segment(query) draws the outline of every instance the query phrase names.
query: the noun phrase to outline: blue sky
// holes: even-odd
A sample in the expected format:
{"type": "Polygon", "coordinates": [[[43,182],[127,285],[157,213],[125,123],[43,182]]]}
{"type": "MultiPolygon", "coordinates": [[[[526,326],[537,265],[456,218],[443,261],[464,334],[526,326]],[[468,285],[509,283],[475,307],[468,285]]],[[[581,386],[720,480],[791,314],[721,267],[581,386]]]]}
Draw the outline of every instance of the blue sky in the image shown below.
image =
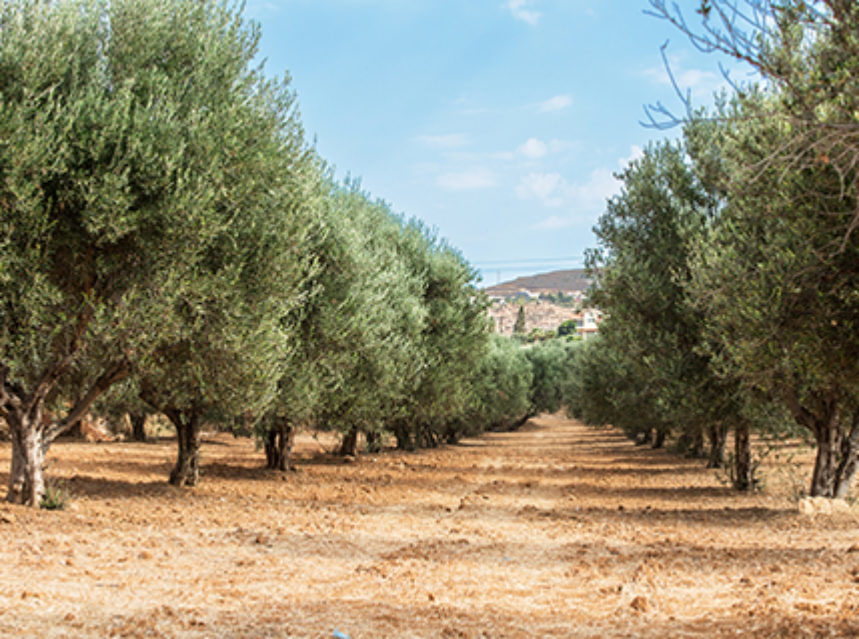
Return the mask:
{"type": "MultiPolygon", "coordinates": [[[[290,72],[305,127],[323,156],[342,175],[358,176],[368,192],[389,202],[396,212],[422,219],[482,271],[486,286],[524,274],[581,266],[584,249],[596,245],[591,229],[619,185],[612,176],[649,142],[667,134],[642,127],[643,105],[660,101],[679,108],[661,60],[660,47],[669,38],[668,56],[680,86],[691,91],[697,104],[710,104],[713,91],[723,85],[717,57],[700,54],[669,24],[643,14],[647,0],[250,0],[245,11],[262,26],[261,52],[269,75],[290,72]]],[[[697,0],[679,0],[693,18],[697,0]]]]}

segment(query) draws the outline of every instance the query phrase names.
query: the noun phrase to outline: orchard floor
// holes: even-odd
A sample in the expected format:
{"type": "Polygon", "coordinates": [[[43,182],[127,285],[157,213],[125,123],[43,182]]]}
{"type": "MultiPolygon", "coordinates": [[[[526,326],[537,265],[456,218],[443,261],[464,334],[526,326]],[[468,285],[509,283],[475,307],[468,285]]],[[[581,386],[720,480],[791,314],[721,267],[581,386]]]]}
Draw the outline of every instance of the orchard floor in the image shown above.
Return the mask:
{"type": "MultiPolygon", "coordinates": [[[[63,478],[73,498],[66,511],[38,511],[0,505],[0,637],[333,637],[336,630],[352,639],[390,637],[536,637],[859,636],[859,514],[856,509],[829,516],[801,516],[790,496],[792,479],[773,472],[766,492],[750,495],[735,495],[699,462],[634,446],[615,431],[590,429],[559,416],[543,416],[514,433],[490,435],[433,451],[368,455],[348,464],[320,454],[320,443],[306,436],[299,439],[300,471],[281,474],[260,469],[262,458],[251,442],[221,435],[205,437],[202,485],[189,491],[165,485],[175,443],[59,443],[51,449],[51,476],[63,478]]],[[[0,448],[0,468],[8,468],[8,443],[0,448]]]]}

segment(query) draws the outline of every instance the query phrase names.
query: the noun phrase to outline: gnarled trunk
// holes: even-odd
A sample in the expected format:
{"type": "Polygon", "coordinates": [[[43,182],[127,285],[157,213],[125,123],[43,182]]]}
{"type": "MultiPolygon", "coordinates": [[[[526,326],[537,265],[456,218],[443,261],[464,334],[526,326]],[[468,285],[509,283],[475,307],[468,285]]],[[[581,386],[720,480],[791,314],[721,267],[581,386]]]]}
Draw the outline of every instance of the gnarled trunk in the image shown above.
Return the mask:
{"type": "Polygon", "coordinates": [[[748,491],[752,489],[754,484],[750,439],[750,429],[748,424],[742,424],[735,427],[734,440],[734,459],[733,480],[733,487],[737,490],[744,491],[748,491]]]}
{"type": "Polygon", "coordinates": [[[268,469],[285,471],[290,469],[290,458],[295,436],[295,428],[287,422],[283,421],[277,426],[273,427],[268,431],[265,443],[265,450],[268,469]]]}
{"type": "Polygon", "coordinates": [[[727,427],[721,423],[709,426],[708,435],[710,447],[707,468],[722,468],[725,461],[725,448],[727,436],[727,427]]]}
{"type": "Polygon", "coordinates": [[[113,384],[125,378],[129,371],[129,363],[123,359],[112,363],[75,404],[64,418],[45,420],[45,402],[52,389],[71,364],[75,352],[72,348],[68,353],[51,367],[46,368],[35,388],[28,392],[19,384],[8,378],[10,368],[0,363],[0,414],[6,421],[10,431],[12,442],[12,455],[7,496],[7,501],[36,507],[40,506],[45,492],[44,469],[45,456],[51,444],[56,438],[69,430],[89,409],[93,402],[113,384]]]}
{"type": "Polygon", "coordinates": [[[198,413],[193,410],[186,412],[167,409],[165,413],[174,425],[177,432],[178,453],[176,463],[170,474],[169,483],[176,486],[196,486],[199,480],[200,421],[198,413]]]}
{"type": "Polygon", "coordinates": [[[667,431],[663,429],[656,429],[655,436],[651,445],[652,449],[660,449],[664,446],[667,435],[667,431]]]}
{"type": "Polygon", "coordinates": [[[810,496],[834,497],[837,480],[838,456],[841,452],[842,432],[837,410],[827,417],[818,421],[816,432],[817,450],[810,491],[810,496]]]}
{"type": "Polygon", "coordinates": [[[146,413],[140,412],[135,413],[129,413],[129,417],[132,428],[132,440],[138,442],[146,442],[147,438],[145,430],[145,424],[147,416],[146,413]]]}
{"type": "Polygon", "coordinates": [[[376,431],[370,431],[365,434],[367,452],[374,453],[380,452],[382,449],[382,439],[380,433],[376,431]]]}
{"type": "Polygon", "coordinates": [[[344,436],[339,453],[342,456],[356,456],[359,430],[357,426],[355,426],[344,436]]]}
{"type": "Polygon", "coordinates": [[[841,461],[837,470],[835,492],[835,497],[843,499],[848,496],[853,480],[859,469],[859,410],[854,410],[853,420],[850,434],[842,439],[841,461]]]}
{"type": "Polygon", "coordinates": [[[439,444],[438,436],[431,426],[427,425],[424,425],[419,428],[419,445],[425,448],[437,448],[439,444]]]}
{"type": "Polygon", "coordinates": [[[48,446],[45,440],[44,426],[41,419],[41,409],[36,409],[35,414],[13,411],[6,418],[11,432],[12,448],[12,456],[7,496],[7,502],[38,507],[41,503],[45,492],[44,469],[45,456],[48,446]]]}
{"type": "Polygon", "coordinates": [[[635,445],[637,446],[652,445],[654,440],[654,436],[653,435],[654,429],[649,428],[636,434],[635,445]]]}
{"type": "Polygon", "coordinates": [[[836,497],[840,493],[846,495],[851,481],[856,471],[856,452],[859,437],[855,415],[850,435],[845,437],[840,411],[841,394],[838,388],[824,392],[810,393],[806,401],[810,409],[801,403],[798,393],[792,387],[785,387],[784,398],[797,423],[807,428],[814,434],[817,446],[815,462],[809,494],[813,497],[836,497]]]}
{"type": "Polygon", "coordinates": [[[705,458],[705,450],[704,435],[702,429],[696,429],[692,435],[691,444],[688,451],[687,456],[696,459],[701,459],[705,458]]]}
{"type": "Polygon", "coordinates": [[[407,424],[401,421],[399,421],[394,424],[393,430],[396,440],[397,449],[402,450],[407,450],[409,451],[414,450],[415,446],[412,436],[407,424]]]}

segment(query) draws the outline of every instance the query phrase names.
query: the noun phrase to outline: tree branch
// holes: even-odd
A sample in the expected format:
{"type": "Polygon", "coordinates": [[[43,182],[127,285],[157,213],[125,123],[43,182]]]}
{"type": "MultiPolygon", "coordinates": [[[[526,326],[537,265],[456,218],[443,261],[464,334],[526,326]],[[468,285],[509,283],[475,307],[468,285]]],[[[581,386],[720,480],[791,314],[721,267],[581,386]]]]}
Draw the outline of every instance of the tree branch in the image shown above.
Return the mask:
{"type": "Polygon", "coordinates": [[[814,415],[801,404],[795,389],[791,386],[786,386],[782,388],[782,393],[788,408],[793,416],[797,423],[809,429],[813,434],[817,435],[819,431],[814,415]]]}
{"type": "Polygon", "coordinates": [[[63,419],[55,423],[45,431],[44,440],[49,443],[68,430],[83,417],[97,398],[110,388],[114,384],[126,378],[130,372],[130,363],[124,358],[111,364],[90,388],[88,392],[81,398],[63,419]]]}

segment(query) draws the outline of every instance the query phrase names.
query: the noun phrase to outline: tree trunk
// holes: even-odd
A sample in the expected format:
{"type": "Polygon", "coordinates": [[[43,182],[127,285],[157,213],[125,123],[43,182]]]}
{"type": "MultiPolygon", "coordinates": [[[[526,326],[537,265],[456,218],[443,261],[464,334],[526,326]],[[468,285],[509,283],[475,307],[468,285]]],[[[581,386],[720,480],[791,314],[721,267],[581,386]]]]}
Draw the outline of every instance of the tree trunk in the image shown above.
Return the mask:
{"type": "MultiPolygon", "coordinates": [[[[809,429],[815,436],[817,447],[815,463],[810,488],[810,497],[835,497],[836,489],[849,490],[849,483],[842,488],[842,473],[851,472],[851,461],[848,457],[841,459],[840,465],[838,457],[843,453],[844,433],[840,418],[839,403],[841,396],[839,389],[831,389],[827,392],[809,393],[810,403],[814,408],[810,410],[801,404],[796,390],[789,386],[784,389],[784,396],[788,406],[797,423],[809,429]]],[[[847,441],[846,446],[848,451],[854,448],[852,441],[847,441]]],[[[854,426],[848,439],[853,440],[856,422],[854,418],[854,426]]],[[[855,475],[855,467],[852,471],[855,475]]]]}
{"type": "Polygon", "coordinates": [[[359,430],[357,426],[354,427],[344,436],[339,454],[342,456],[356,456],[359,430]]]}
{"type": "Polygon", "coordinates": [[[374,431],[370,431],[365,434],[366,444],[366,449],[368,452],[375,453],[380,452],[382,448],[382,442],[381,438],[380,433],[374,431]]]}
{"type": "Polygon", "coordinates": [[[198,414],[193,410],[186,414],[181,411],[168,409],[164,412],[172,420],[177,432],[178,454],[176,463],[170,474],[169,483],[176,486],[196,486],[199,480],[200,423],[198,414]]]}
{"type": "Polygon", "coordinates": [[[94,401],[113,384],[125,378],[129,371],[129,364],[123,359],[111,364],[89,389],[75,404],[63,419],[43,420],[45,399],[72,361],[74,348],[53,366],[45,370],[35,389],[28,393],[16,383],[8,379],[9,368],[0,363],[0,413],[4,418],[9,428],[12,441],[12,455],[7,496],[7,501],[36,507],[40,506],[45,492],[44,469],[45,456],[52,442],[75,424],[87,412],[94,401]]]}
{"type": "Polygon", "coordinates": [[[750,430],[748,424],[743,424],[736,427],[734,437],[734,455],[733,486],[736,490],[743,491],[749,491],[753,486],[753,475],[750,440],[750,430]]]}
{"type": "Polygon", "coordinates": [[[707,468],[723,468],[725,461],[725,448],[727,436],[727,427],[722,424],[716,424],[710,426],[708,430],[708,434],[710,446],[709,456],[707,468]]]}
{"type": "Polygon", "coordinates": [[[129,413],[129,417],[132,428],[132,440],[138,442],[146,442],[147,438],[145,430],[145,424],[147,416],[146,413],[140,412],[135,413],[129,413]]]}
{"type": "Polygon", "coordinates": [[[838,417],[838,413],[836,409],[829,415],[829,419],[823,419],[818,422],[816,435],[817,445],[817,451],[812,478],[810,493],[811,497],[835,497],[836,475],[838,468],[838,456],[841,451],[842,440],[842,432],[838,417]]]}
{"type": "Polygon", "coordinates": [[[663,429],[657,429],[651,447],[654,449],[661,449],[664,445],[667,435],[667,431],[663,429]]]}
{"type": "Polygon", "coordinates": [[[691,445],[688,452],[688,456],[695,459],[703,459],[705,456],[704,448],[705,450],[704,435],[702,429],[696,429],[693,434],[692,437],[691,445]]]}
{"type": "Polygon", "coordinates": [[[30,413],[14,411],[8,414],[7,422],[11,432],[12,448],[12,456],[7,496],[7,502],[37,507],[40,505],[45,494],[44,464],[47,447],[44,438],[44,430],[41,418],[41,409],[36,409],[36,418],[30,413]]]}
{"type": "Polygon", "coordinates": [[[835,490],[835,497],[843,499],[847,498],[853,480],[859,469],[859,410],[854,409],[854,413],[852,426],[850,434],[842,440],[842,447],[841,462],[837,470],[837,476],[835,490]]]}
{"type": "Polygon", "coordinates": [[[290,458],[295,436],[295,430],[292,425],[285,421],[278,426],[273,427],[268,431],[265,446],[267,462],[267,468],[273,470],[286,471],[290,469],[290,458]]]}
{"type": "Polygon", "coordinates": [[[422,447],[431,449],[433,448],[437,448],[439,444],[438,436],[431,427],[426,426],[421,429],[420,436],[420,440],[422,444],[422,447]]]}
{"type": "Polygon", "coordinates": [[[407,425],[402,422],[397,422],[393,429],[397,445],[397,449],[412,451],[415,447],[407,425]]]}
{"type": "Polygon", "coordinates": [[[266,457],[266,469],[275,469],[277,462],[277,442],[278,434],[275,428],[271,428],[266,432],[264,442],[264,449],[266,457]]]}

